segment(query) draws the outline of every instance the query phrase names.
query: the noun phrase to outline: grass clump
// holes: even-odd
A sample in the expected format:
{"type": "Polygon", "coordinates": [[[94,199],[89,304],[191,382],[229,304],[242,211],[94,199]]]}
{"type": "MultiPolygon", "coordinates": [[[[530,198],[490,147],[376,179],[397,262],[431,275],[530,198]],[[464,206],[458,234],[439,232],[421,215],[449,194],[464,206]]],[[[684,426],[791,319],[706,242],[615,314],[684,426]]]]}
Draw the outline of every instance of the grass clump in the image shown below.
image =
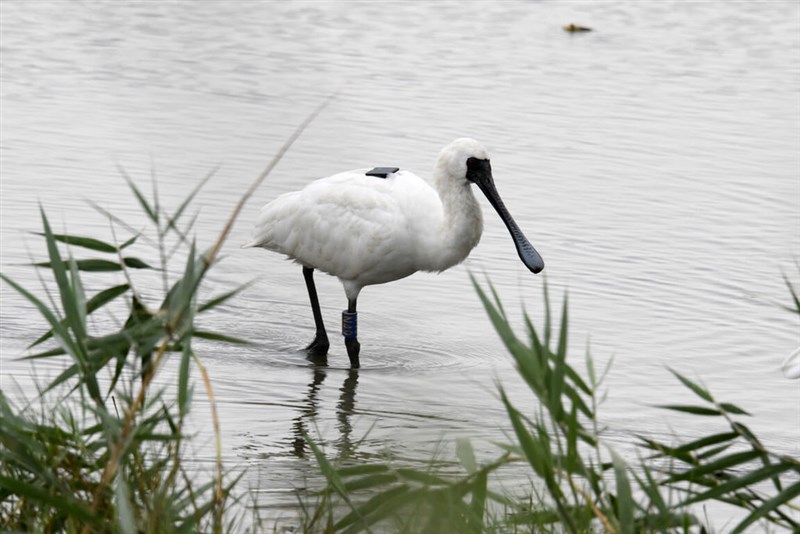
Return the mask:
{"type": "MultiPolygon", "coordinates": [[[[149,203],[130,179],[130,186],[155,230],[155,239],[138,232],[121,244],[53,232],[43,209],[41,214],[48,259],[35,265],[51,272],[55,291],[42,300],[6,276],[0,277],[35,306],[51,328],[29,346],[30,359],[63,358],[67,368],[47,384],[40,384],[37,395],[18,409],[0,392],[0,444],[0,506],[4,528],[29,531],[80,530],[163,531],[220,530],[234,479],[224,475],[219,455],[216,471],[207,483],[197,484],[184,461],[185,420],[190,409],[192,392],[190,372],[193,368],[205,376],[205,370],[192,345],[196,336],[233,341],[226,336],[195,329],[195,317],[228,299],[234,292],[219,296],[209,305],[197,304],[199,284],[215,260],[215,249],[200,255],[187,236],[191,226],[179,231],[179,224],[197,190],[192,192],[174,213],[167,213],[156,199],[149,203]],[[165,290],[156,300],[144,297],[137,284],[138,271],[157,271],[154,267],[128,252],[139,240],[151,240],[160,253],[160,272],[165,290]],[[86,272],[121,272],[124,283],[108,285],[89,297],[84,289],[86,272]],[[179,359],[178,385],[175,391],[153,386],[153,380],[170,356],[179,359]],[[167,249],[185,255],[185,267],[176,281],[169,278],[167,249]],[[121,323],[95,318],[115,301],[127,310],[127,318],[121,323]],[[77,250],[90,251],[94,257],[76,259],[77,250]]],[[[213,406],[213,392],[206,381],[206,390],[213,406]]]]}
{"type": "MultiPolygon", "coordinates": [[[[523,380],[539,402],[535,410],[523,410],[512,404],[501,385],[499,393],[513,429],[514,442],[501,446],[502,453],[492,462],[480,465],[467,439],[457,442],[457,453],[464,475],[456,476],[432,469],[424,470],[397,467],[390,462],[334,467],[317,445],[311,445],[328,483],[312,513],[306,515],[306,529],[350,533],[385,529],[398,532],[663,532],[707,532],[714,529],[694,512],[715,501],[739,510],[734,523],[726,532],[746,532],[759,522],[767,532],[777,529],[798,532],[800,509],[795,499],[800,493],[800,460],[769,450],[740,419],[750,414],[736,405],[717,400],[709,390],[675,371],[670,371],[699,400],[693,404],[664,405],[660,408],[715,420],[705,436],[669,444],[643,436],[630,436],[639,454],[627,460],[604,439],[598,409],[603,373],[597,374],[590,354],[586,355],[586,372],[580,374],[567,360],[568,311],[565,300],[559,324],[554,329],[547,290],[543,294],[546,309],[544,327],[538,330],[527,316],[525,338],[516,335],[493,288],[488,293],[473,279],[474,286],[495,328],[512,357],[523,380]],[[489,482],[492,477],[501,478],[503,468],[527,469],[532,482],[527,499],[492,491],[489,482]]],[[[790,287],[799,315],[800,307],[796,292],[790,287]]]]}
{"type": "MultiPolygon", "coordinates": [[[[237,344],[243,342],[225,334],[197,329],[196,318],[232,298],[240,287],[200,303],[199,292],[203,281],[212,267],[243,206],[315,116],[328,104],[328,99],[302,123],[240,200],[219,236],[206,252],[199,252],[190,236],[196,215],[188,216],[194,198],[210,174],[170,213],[159,201],[155,180],[151,200],[121,171],[152,229],[152,233],[141,232],[104,209],[94,206],[109,220],[116,240],[111,243],[88,237],[54,233],[43,209],[41,215],[48,260],[34,265],[52,274],[51,291],[44,282],[45,298],[40,298],[2,273],[0,277],[36,308],[50,328],[30,345],[28,359],[61,358],[68,362],[65,370],[46,384],[39,384],[37,394],[16,407],[0,390],[0,529],[9,531],[64,532],[219,532],[236,530],[238,516],[230,511],[236,500],[232,492],[238,478],[223,469],[219,428],[211,381],[193,342],[199,337],[237,344]],[[201,474],[187,462],[187,417],[192,406],[193,372],[198,373],[210,403],[216,450],[216,466],[212,473],[201,474]],[[138,285],[142,273],[160,274],[161,293],[148,299],[138,285]],[[117,272],[122,278],[89,296],[85,290],[87,273],[93,285],[101,283],[98,272],[117,272]],[[157,268],[128,252],[143,241],[151,246],[158,257],[157,268]],[[177,384],[157,387],[155,379],[171,359],[177,368],[177,384]],[[125,321],[101,320],[98,312],[124,303],[125,321]],[[117,242],[116,230],[123,229],[131,234],[125,241],[117,242]],[[178,261],[183,263],[174,279],[168,274],[178,261]],[[91,252],[92,257],[75,257],[76,250],[91,252]]],[[[141,285],[153,292],[152,278],[141,285]]]]}

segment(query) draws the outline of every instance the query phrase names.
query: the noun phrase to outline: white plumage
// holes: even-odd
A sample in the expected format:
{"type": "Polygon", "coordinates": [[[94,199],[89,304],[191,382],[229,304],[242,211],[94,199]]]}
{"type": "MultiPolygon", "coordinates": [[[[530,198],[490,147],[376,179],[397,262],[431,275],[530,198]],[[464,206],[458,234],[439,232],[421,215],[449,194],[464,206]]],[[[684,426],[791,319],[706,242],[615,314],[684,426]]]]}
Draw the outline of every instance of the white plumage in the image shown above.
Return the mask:
{"type": "MultiPolygon", "coordinates": [[[[340,278],[350,304],[348,309],[354,316],[356,299],[364,286],[394,281],[420,271],[440,272],[463,261],[479,241],[483,227],[480,207],[470,187],[474,182],[482,189],[509,228],[521,258],[534,273],[544,268],[541,259],[508,214],[494,188],[487,151],[476,141],[464,138],[456,140],[441,151],[434,169],[433,184],[406,170],[398,170],[383,177],[367,176],[368,169],[345,172],[312,182],[301,190],[282,195],[263,207],[255,226],[249,247],[260,247],[286,255],[307,269],[307,285],[313,268],[340,278]]],[[[317,322],[317,340],[324,335],[324,351],[327,352],[327,338],[315,305],[316,293],[311,281],[309,291],[317,322]]],[[[357,349],[355,363],[348,344],[351,363],[358,367],[357,349]]]]}

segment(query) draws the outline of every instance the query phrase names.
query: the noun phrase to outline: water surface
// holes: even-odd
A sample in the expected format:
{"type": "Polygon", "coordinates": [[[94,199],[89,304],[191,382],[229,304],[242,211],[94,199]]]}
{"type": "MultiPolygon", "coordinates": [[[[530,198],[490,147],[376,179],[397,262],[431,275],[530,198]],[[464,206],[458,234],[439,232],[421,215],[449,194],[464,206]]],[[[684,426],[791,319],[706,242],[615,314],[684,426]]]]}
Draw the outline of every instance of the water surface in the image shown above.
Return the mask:
{"type": "MultiPolygon", "coordinates": [[[[2,3],[1,225],[3,272],[32,289],[40,283],[23,262],[42,253],[41,242],[25,233],[40,226],[37,203],[45,206],[56,229],[111,239],[107,222],[84,203],[87,198],[124,217],[143,222],[115,167],[119,163],[147,190],[154,171],[163,203],[174,206],[211,168],[222,165],[197,202],[203,207],[197,226],[200,246],[211,244],[240,195],[308,112],[335,90],[340,95],[311,126],[248,205],[208,283],[212,293],[258,278],[253,287],[204,324],[257,343],[241,349],[210,344],[200,352],[212,376],[221,414],[226,463],[249,465],[248,482],[257,487],[269,514],[292,516],[295,488],[320,479],[299,436],[311,431],[336,458],[370,458],[387,452],[411,462],[426,461],[436,452],[452,458],[454,437],[471,436],[482,458],[493,458],[509,427],[497,395],[498,381],[521,406],[535,406],[490,325],[470,283],[467,270],[490,278],[518,326],[523,308],[541,322],[543,276],[532,276],[519,262],[504,226],[482,199],[487,223],[482,241],[464,264],[440,275],[419,274],[393,284],[366,288],[359,299],[363,370],[349,372],[344,347],[335,337],[328,368],[314,368],[297,351],[313,338],[313,323],[299,267],[263,250],[241,250],[260,205],[315,178],[348,169],[393,164],[427,176],[440,148],[456,137],[473,136],[488,146],[498,187],[513,215],[545,259],[547,280],[555,301],[569,290],[572,358],[581,359],[588,341],[599,367],[614,357],[603,414],[612,442],[633,432],[691,437],[707,431],[708,422],[675,417],[652,406],[694,399],[666,370],[667,365],[706,383],[719,398],[741,405],[759,417],[752,423],[770,445],[791,455],[800,453],[800,387],[781,376],[780,363],[800,342],[796,318],[779,307],[790,302],[781,273],[797,282],[800,235],[800,7],[794,2],[745,3],[607,2],[595,6],[562,2],[438,3],[229,2],[116,4],[6,1],[2,3]],[[592,26],[595,32],[571,36],[560,29],[570,21],[592,26]]],[[[29,365],[16,360],[43,321],[5,285],[1,288],[3,391],[30,390],[29,365]]],[[[318,275],[317,284],[329,330],[335,331],[346,300],[338,280],[318,275]]],[[[39,363],[38,376],[54,376],[63,363],[39,363]]],[[[198,429],[210,428],[202,402],[195,411],[198,429]]],[[[199,461],[212,459],[211,442],[200,440],[199,461]]]]}

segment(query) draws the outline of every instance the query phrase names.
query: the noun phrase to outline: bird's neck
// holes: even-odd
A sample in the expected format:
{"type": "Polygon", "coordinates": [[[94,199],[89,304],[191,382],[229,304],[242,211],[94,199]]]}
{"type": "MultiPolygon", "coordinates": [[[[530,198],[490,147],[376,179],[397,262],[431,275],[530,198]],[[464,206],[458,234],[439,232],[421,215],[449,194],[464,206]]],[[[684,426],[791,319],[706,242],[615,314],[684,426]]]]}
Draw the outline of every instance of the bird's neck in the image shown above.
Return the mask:
{"type": "Polygon", "coordinates": [[[435,185],[442,204],[442,218],[436,232],[435,240],[438,244],[432,248],[431,262],[433,271],[442,271],[463,261],[480,240],[483,224],[481,209],[470,185],[466,182],[458,183],[451,178],[443,175],[443,170],[437,168],[435,185]]]}

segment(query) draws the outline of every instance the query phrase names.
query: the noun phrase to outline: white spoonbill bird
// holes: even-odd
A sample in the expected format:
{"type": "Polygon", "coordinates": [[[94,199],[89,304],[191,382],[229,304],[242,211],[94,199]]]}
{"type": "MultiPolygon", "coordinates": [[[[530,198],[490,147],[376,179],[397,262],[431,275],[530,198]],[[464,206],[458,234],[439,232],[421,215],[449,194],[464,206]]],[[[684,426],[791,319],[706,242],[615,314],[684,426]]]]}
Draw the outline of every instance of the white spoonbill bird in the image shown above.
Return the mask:
{"type": "Polygon", "coordinates": [[[306,349],[311,357],[325,357],[329,344],[313,279],[313,271],[317,269],[339,278],[343,285],[349,306],[342,316],[342,330],[351,366],[358,369],[360,345],[357,339],[357,299],[363,287],[398,280],[419,271],[441,272],[463,261],[479,241],[482,231],[482,212],[470,186],[474,183],[482,191],[508,228],[520,258],[530,271],[538,274],[544,267],[543,260],[513,220],[496,190],[486,149],[474,139],[462,138],[454,141],[442,150],[435,165],[432,185],[409,171],[388,167],[348,171],[314,181],[299,191],[283,194],[263,207],[254,228],[252,241],[244,247],[260,247],[283,254],[302,266],[316,325],[315,338],[306,349]]]}

